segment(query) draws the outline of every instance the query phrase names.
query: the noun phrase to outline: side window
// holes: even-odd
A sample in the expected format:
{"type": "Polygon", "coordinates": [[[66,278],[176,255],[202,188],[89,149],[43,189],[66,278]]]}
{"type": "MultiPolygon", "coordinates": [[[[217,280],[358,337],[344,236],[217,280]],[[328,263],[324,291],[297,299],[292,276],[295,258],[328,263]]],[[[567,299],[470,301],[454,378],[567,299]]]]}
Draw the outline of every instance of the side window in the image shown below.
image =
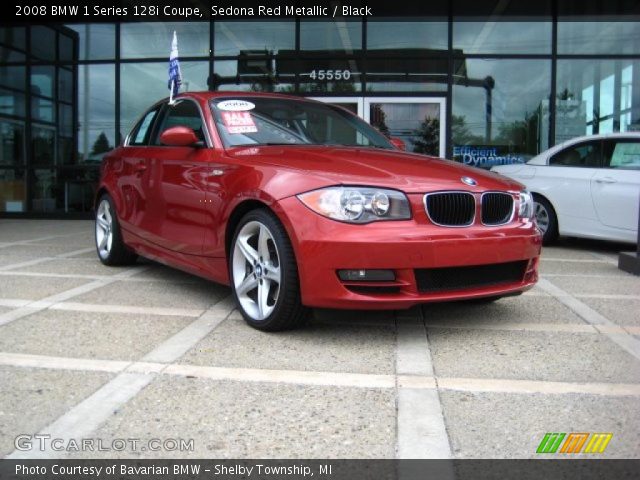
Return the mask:
{"type": "Polygon", "coordinates": [[[160,108],[156,108],[156,109],[149,111],[134,128],[129,137],[129,145],[135,146],[136,145],[147,145],[151,134],[153,124],[160,108]]]}
{"type": "Polygon", "coordinates": [[[569,147],[557,153],[549,159],[549,165],[560,166],[577,167],[598,168],[602,166],[602,158],[601,141],[597,141],[589,142],[569,147]]]}
{"type": "Polygon", "coordinates": [[[176,126],[185,126],[193,129],[197,137],[201,141],[205,142],[204,127],[200,111],[195,103],[191,101],[184,100],[172,105],[167,105],[161,125],[154,140],[154,145],[161,145],[159,138],[160,134],[167,129],[176,126]]]}
{"type": "Polygon", "coordinates": [[[622,139],[618,140],[610,140],[605,143],[605,151],[604,153],[605,167],[615,169],[629,169],[640,170],[640,141],[622,139]]]}

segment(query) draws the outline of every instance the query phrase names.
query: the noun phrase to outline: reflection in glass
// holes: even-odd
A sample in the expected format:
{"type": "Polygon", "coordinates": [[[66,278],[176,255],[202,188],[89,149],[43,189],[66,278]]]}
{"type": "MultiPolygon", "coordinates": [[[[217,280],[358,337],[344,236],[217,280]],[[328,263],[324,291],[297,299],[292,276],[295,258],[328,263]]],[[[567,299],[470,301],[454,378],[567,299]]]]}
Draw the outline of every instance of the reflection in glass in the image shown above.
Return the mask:
{"type": "Polygon", "coordinates": [[[386,136],[399,138],[404,141],[406,150],[412,152],[435,156],[439,156],[440,136],[440,103],[384,103],[371,103],[370,108],[370,123],[386,136]]]}
{"type": "Polygon", "coordinates": [[[56,183],[56,169],[34,169],[30,179],[32,206],[32,210],[36,212],[53,212],[57,210],[56,203],[56,198],[58,193],[58,189],[56,183]]]}
{"type": "Polygon", "coordinates": [[[56,45],[56,32],[52,28],[45,26],[31,26],[31,53],[36,57],[42,60],[49,61],[55,61],[56,57],[56,53],[55,49],[56,45]]]}
{"type": "Polygon", "coordinates": [[[295,50],[295,23],[293,19],[287,21],[257,22],[244,22],[240,21],[224,22],[215,22],[214,27],[214,50],[216,56],[234,56],[244,52],[252,52],[264,54],[274,54],[281,50],[295,50]]]}
{"type": "Polygon", "coordinates": [[[58,68],[58,100],[62,101],[71,102],[73,101],[73,71],[65,68],[58,68]]]}
{"type": "MultiPolygon", "coordinates": [[[[82,162],[99,162],[105,153],[115,147],[116,143],[115,120],[115,66],[111,64],[103,65],[79,65],[78,70],[78,119],[79,123],[78,136],[78,160],[82,162]]],[[[69,161],[73,158],[63,157],[63,161],[69,161]]]]}
{"type": "Polygon", "coordinates": [[[12,169],[0,168],[0,212],[8,212],[12,213],[23,212],[27,210],[26,199],[26,185],[25,170],[21,169],[12,169]]]}
{"type": "Polygon", "coordinates": [[[640,53],[640,23],[636,22],[604,21],[594,22],[558,21],[558,54],[636,54],[640,53]]]}
{"type": "Polygon", "coordinates": [[[546,148],[550,120],[544,109],[550,93],[550,60],[498,60],[468,59],[454,71],[453,108],[451,120],[454,158],[467,164],[487,168],[495,164],[518,163],[525,161],[546,148]]]}
{"type": "Polygon", "coordinates": [[[25,161],[24,150],[24,123],[15,121],[3,120],[0,123],[0,166],[17,166],[24,165],[25,161]]]}
{"type": "Polygon", "coordinates": [[[470,21],[453,21],[453,48],[459,50],[466,54],[478,54],[482,53],[503,54],[511,53],[532,54],[551,54],[551,22],[537,21],[528,22],[524,21],[511,22],[505,21],[488,21],[484,22],[470,21]]]}
{"type": "Polygon", "coordinates": [[[25,58],[26,58],[24,54],[16,50],[9,48],[4,47],[0,47],[0,64],[4,63],[15,62],[25,62],[25,58]]]}
{"type": "MultiPolygon", "coordinates": [[[[168,71],[168,62],[156,62],[152,63],[126,63],[121,65],[121,89],[120,94],[122,139],[133,127],[135,121],[155,102],[168,97],[169,91],[167,87],[168,71]]],[[[182,83],[181,91],[196,91],[207,90],[208,66],[208,61],[195,62],[181,61],[182,83]]]]}
{"type": "Polygon", "coordinates": [[[399,21],[394,18],[387,21],[367,21],[367,50],[394,50],[393,55],[402,55],[407,54],[403,50],[413,49],[428,50],[439,50],[446,54],[448,47],[448,24],[446,20],[435,21],[431,19],[423,21],[399,21]]]}
{"type": "Polygon", "coordinates": [[[295,71],[295,64],[282,58],[276,58],[262,56],[248,59],[241,57],[237,60],[223,60],[214,62],[211,87],[216,90],[280,92],[290,93],[294,91],[295,71]]]}
{"type": "Polygon", "coordinates": [[[0,85],[9,87],[21,90],[25,90],[26,68],[22,66],[0,66],[0,85]]]}
{"type": "Polygon", "coordinates": [[[556,127],[555,144],[559,143],[573,137],[588,134],[633,131],[640,130],[640,100],[638,96],[640,89],[640,61],[634,60],[559,60],[557,70],[556,127]]]}
{"type": "Polygon", "coordinates": [[[26,31],[25,27],[0,27],[0,43],[14,47],[22,50],[26,50],[26,31]]]}
{"type": "Polygon", "coordinates": [[[73,40],[71,37],[61,34],[60,33],[59,37],[59,43],[58,47],[59,51],[59,61],[73,61],[73,40]]]}
{"type": "Polygon", "coordinates": [[[177,34],[180,57],[197,56],[209,57],[210,53],[209,42],[209,23],[203,22],[164,22],[160,23],[121,23],[121,58],[161,58],[168,57],[170,50],[174,30],[177,34]]]}
{"type": "Polygon", "coordinates": [[[407,92],[430,91],[447,91],[449,59],[444,57],[442,58],[371,58],[367,60],[367,73],[366,77],[367,89],[373,91],[402,91],[407,92]]]}
{"type": "Polygon", "coordinates": [[[339,20],[333,21],[303,21],[300,22],[300,46],[301,50],[310,51],[323,51],[327,53],[339,53],[352,54],[357,50],[362,49],[362,22],[356,22],[339,20]]]}
{"type": "Polygon", "coordinates": [[[107,60],[115,58],[115,24],[95,24],[73,24],[66,26],[76,31],[79,35],[79,60],[107,60]]]}
{"type": "Polygon", "coordinates": [[[24,94],[0,88],[0,114],[5,115],[10,115],[24,117],[26,113],[25,100],[24,94]]]}
{"type": "Polygon", "coordinates": [[[33,125],[31,135],[32,163],[36,165],[55,165],[55,154],[56,150],[55,145],[55,128],[41,125],[33,125]]]}
{"type": "Polygon", "coordinates": [[[55,75],[55,70],[53,66],[33,66],[31,70],[31,93],[49,98],[53,98],[53,87],[55,75]]]}
{"type": "Polygon", "coordinates": [[[46,122],[54,123],[54,105],[52,101],[39,98],[39,97],[32,96],[31,101],[31,114],[34,119],[46,122]]]}

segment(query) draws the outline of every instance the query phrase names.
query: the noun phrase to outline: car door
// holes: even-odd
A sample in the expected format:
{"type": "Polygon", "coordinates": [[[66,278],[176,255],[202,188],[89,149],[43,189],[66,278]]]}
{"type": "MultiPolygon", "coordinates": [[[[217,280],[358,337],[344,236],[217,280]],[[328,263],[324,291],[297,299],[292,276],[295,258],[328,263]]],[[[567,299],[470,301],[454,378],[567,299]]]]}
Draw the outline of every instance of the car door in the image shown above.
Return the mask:
{"type": "Polygon", "coordinates": [[[158,104],[144,114],[135,126],[125,141],[122,150],[121,160],[122,160],[117,187],[120,191],[121,204],[118,212],[120,221],[124,228],[141,237],[146,238],[143,224],[149,203],[145,186],[148,182],[149,150],[149,141],[161,108],[158,104]]]}
{"type": "Polygon", "coordinates": [[[193,99],[181,99],[170,105],[166,103],[157,127],[154,131],[154,138],[150,145],[149,164],[149,172],[145,188],[150,206],[143,220],[143,228],[149,235],[150,240],[164,248],[178,253],[190,255],[200,255],[208,220],[205,199],[207,176],[209,172],[210,139],[198,105],[193,99]],[[193,129],[201,140],[201,145],[191,146],[167,146],[160,143],[160,136],[163,131],[173,126],[185,126],[193,129]]]}
{"type": "Polygon", "coordinates": [[[638,225],[638,216],[640,189],[640,140],[619,138],[612,138],[604,141],[603,146],[603,154],[604,163],[603,168],[599,169],[593,177],[591,187],[593,202],[599,220],[605,227],[635,231],[638,225]]]}
{"type": "Polygon", "coordinates": [[[579,227],[580,221],[586,219],[593,221],[597,219],[591,198],[591,180],[602,163],[602,143],[599,139],[574,144],[552,155],[549,159],[547,167],[536,168],[536,190],[550,200],[558,216],[562,233],[567,228],[571,231],[579,227]]]}

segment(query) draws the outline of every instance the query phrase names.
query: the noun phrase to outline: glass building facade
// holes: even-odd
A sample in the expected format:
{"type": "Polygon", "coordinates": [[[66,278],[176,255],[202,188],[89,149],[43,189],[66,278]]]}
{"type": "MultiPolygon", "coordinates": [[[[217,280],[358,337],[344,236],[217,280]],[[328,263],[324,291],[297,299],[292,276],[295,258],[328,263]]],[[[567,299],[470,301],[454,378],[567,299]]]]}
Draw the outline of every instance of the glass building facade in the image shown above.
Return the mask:
{"type": "Polygon", "coordinates": [[[177,32],[184,91],[211,90],[269,91],[305,96],[346,106],[387,134],[402,138],[409,150],[443,156],[482,168],[501,163],[521,162],[554,145],[575,136],[595,133],[640,130],[640,24],[619,18],[576,17],[569,7],[564,11],[541,2],[541,14],[531,20],[508,12],[469,16],[455,10],[455,1],[426,17],[318,20],[305,18],[266,21],[224,20],[186,22],[72,24],[56,26],[12,26],[0,28],[0,216],[89,216],[101,157],[123,139],[139,115],[152,103],[168,95],[168,58],[173,31],[177,32]]]}

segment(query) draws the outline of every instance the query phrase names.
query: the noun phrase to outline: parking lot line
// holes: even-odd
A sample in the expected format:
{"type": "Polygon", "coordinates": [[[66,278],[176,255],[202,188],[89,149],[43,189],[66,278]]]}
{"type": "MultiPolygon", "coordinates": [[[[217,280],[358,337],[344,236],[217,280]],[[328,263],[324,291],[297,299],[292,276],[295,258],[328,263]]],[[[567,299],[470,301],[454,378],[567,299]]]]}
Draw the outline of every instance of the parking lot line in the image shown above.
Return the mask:
{"type": "Polygon", "coordinates": [[[640,340],[637,339],[625,332],[615,333],[610,331],[612,327],[619,327],[614,323],[590,307],[551,282],[545,279],[540,279],[537,285],[566,306],[588,323],[592,325],[602,333],[625,350],[636,358],[640,360],[640,340]],[[598,327],[607,327],[602,330],[598,327]]]}
{"type": "Polygon", "coordinates": [[[55,303],[62,302],[83,294],[97,289],[131,276],[142,272],[148,269],[148,266],[137,266],[123,271],[104,280],[96,280],[86,284],[44,298],[40,300],[32,301],[16,309],[0,315],[0,326],[6,324],[50,307],[55,303]]]}
{"type": "MultiPolygon", "coordinates": [[[[50,438],[58,438],[63,439],[63,444],[67,444],[71,441],[87,437],[109,418],[116,411],[136,395],[152,381],[155,376],[138,373],[121,373],[84,400],[72,408],[52,423],[41,430],[39,435],[50,435],[50,438]]],[[[21,451],[15,450],[4,458],[10,459],[54,459],[64,457],[64,452],[57,451],[50,449],[21,451]]]]}
{"type": "Polygon", "coordinates": [[[52,310],[75,311],[80,312],[103,313],[138,314],[143,315],[166,316],[199,317],[203,314],[205,310],[197,309],[186,309],[163,307],[143,307],[119,305],[90,304],[70,302],[61,302],[48,307],[52,310]]]}
{"type": "Polygon", "coordinates": [[[445,390],[450,390],[472,392],[492,392],[522,394],[580,394],[614,396],[640,396],[640,384],[589,383],[580,383],[528,380],[461,378],[438,378],[438,388],[445,390]]]}
{"type": "Polygon", "coordinates": [[[76,250],[53,256],[39,257],[35,259],[7,265],[0,267],[0,271],[8,271],[21,268],[40,264],[54,260],[58,259],[62,259],[71,257],[85,253],[95,251],[95,248],[87,248],[76,250]]]}
{"type": "MultiPolygon", "coordinates": [[[[64,439],[65,445],[69,440],[87,437],[120,408],[149,384],[159,373],[137,373],[123,372],[105,384],[93,394],[82,401],[38,433],[64,439]]],[[[214,305],[197,320],[158,346],[151,353],[163,360],[174,361],[199,342],[203,333],[207,334],[234,310],[229,296],[214,305]]],[[[65,453],[49,449],[39,451],[14,451],[5,458],[11,459],[34,458],[43,459],[61,458],[65,453]]],[[[117,275],[136,274],[141,268],[127,270],[117,275]]],[[[56,356],[54,362],[60,363],[56,356]]]]}
{"type": "Polygon", "coordinates": [[[403,312],[397,320],[396,376],[397,400],[397,459],[423,459],[452,458],[452,453],[445,425],[439,394],[436,388],[416,388],[417,377],[433,378],[434,374],[426,329],[423,322],[420,308],[407,312],[403,312]],[[401,382],[399,376],[408,377],[401,382]],[[414,376],[413,381],[408,381],[412,375],[414,376]]]}
{"type": "Polygon", "coordinates": [[[82,358],[57,357],[17,353],[0,352],[0,365],[28,368],[39,368],[82,371],[98,371],[116,373],[124,370],[132,363],[128,361],[105,360],[82,358]]]}
{"type": "Polygon", "coordinates": [[[27,245],[52,239],[67,237],[72,236],[77,236],[76,232],[72,233],[59,235],[52,235],[24,240],[10,242],[6,242],[0,243],[0,249],[10,247],[23,245],[27,245]]]}
{"type": "Polygon", "coordinates": [[[205,337],[233,312],[234,305],[231,296],[225,298],[206,311],[195,321],[165,341],[153,350],[143,357],[143,361],[150,362],[169,363],[178,359],[205,337]]]}

